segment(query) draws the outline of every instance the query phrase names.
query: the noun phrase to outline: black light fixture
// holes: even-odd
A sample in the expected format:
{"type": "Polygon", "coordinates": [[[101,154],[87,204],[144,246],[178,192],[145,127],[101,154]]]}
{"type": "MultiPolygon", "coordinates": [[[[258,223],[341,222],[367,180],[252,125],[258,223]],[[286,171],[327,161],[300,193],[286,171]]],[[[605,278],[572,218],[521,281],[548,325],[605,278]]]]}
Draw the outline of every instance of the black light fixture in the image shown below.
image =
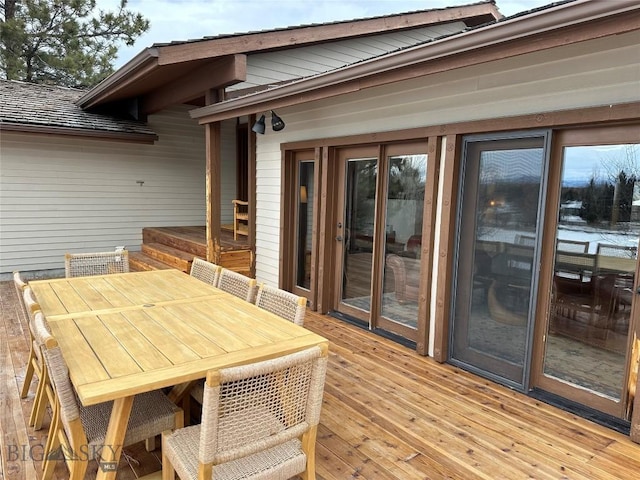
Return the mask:
{"type": "MultiPolygon", "coordinates": [[[[272,127],[273,131],[282,131],[285,127],[285,122],[275,112],[271,110],[271,119],[272,127]]],[[[265,114],[262,114],[252,127],[252,131],[259,134],[265,134],[265,114]]]]}
{"type": "Polygon", "coordinates": [[[259,134],[264,134],[265,132],[265,115],[263,114],[255,123],[252,128],[252,131],[259,134]]]}
{"type": "Polygon", "coordinates": [[[273,111],[271,111],[272,121],[272,129],[275,131],[280,131],[284,129],[285,127],[285,122],[273,111]]]}

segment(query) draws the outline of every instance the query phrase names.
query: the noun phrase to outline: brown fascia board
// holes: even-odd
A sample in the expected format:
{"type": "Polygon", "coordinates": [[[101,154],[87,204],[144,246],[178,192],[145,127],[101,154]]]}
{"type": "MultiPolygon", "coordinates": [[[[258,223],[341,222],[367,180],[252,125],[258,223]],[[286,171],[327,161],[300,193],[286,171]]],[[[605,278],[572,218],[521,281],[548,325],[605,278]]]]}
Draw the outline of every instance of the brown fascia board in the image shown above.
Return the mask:
{"type": "Polygon", "coordinates": [[[159,51],[158,64],[163,65],[193,61],[214,56],[221,56],[240,53],[250,53],[309,45],[336,40],[370,35],[456,21],[465,21],[470,26],[491,22],[502,18],[494,2],[492,1],[462,6],[377,17],[376,18],[297,27],[268,31],[226,36],[158,46],[159,51]]]}
{"type": "Polygon", "coordinates": [[[133,84],[148,75],[156,69],[158,65],[157,59],[158,55],[158,51],[156,47],[151,47],[144,50],[111,75],[87,92],[76,101],[77,105],[85,109],[101,104],[107,97],[110,101],[114,91],[123,89],[133,84]]]}
{"type": "Polygon", "coordinates": [[[511,55],[518,55],[562,45],[640,29],[640,4],[635,0],[617,0],[613,2],[589,0],[577,0],[576,2],[563,4],[529,14],[512,18],[445,38],[382,56],[257,93],[192,110],[190,116],[204,124],[256,113],[358,91],[368,88],[428,74],[495,60],[511,55]],[[552,42],[539,42],[539,37],[548,33],[556,34],[552,42]],[[500,52],[513,44],[519,45],[509,54],[500,52]],[[460,56],[464,61],[445,61],[460,56]],[[599,21],[601,29],[593,28],[599,21]],[[480,56],[484,50],[489,53],[480,56]],[[442,67],[438,62],[446,62],[442,67]]]}
{"type": "Polygon", "coordinates": [[[131,143],[153,144],[159,137],[155,134],[118,132],[105,130],[92,130],[79,128],[59,127],[47,125],[40,125],[0,122],[0,131],[8,131],[27,134],[58,135],[89,138],[112,141],[119,141],[131,143]]]}

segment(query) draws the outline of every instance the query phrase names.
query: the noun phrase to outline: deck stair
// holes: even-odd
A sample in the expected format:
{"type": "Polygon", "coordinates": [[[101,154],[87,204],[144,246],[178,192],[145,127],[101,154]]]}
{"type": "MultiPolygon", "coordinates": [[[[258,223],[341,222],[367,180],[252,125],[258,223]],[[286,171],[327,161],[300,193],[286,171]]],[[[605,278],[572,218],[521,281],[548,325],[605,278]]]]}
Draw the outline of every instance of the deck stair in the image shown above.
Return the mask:
{"type": "MultiPolygon", "coordinates": [[[[173,268],[189,273],[194,257],[206,258],[206,249],[204,227],[148,227],[143,229],[143,242],[140,252],[130,252],[130,270],[135,271],[155,270],[173,268]]],[[[246,275],[250,275],[251,252],[243,242],[223,243],[220,265],[246,275]]],[[[234,234],[225,231],[223,235],[232,239],[234,234]]]]}

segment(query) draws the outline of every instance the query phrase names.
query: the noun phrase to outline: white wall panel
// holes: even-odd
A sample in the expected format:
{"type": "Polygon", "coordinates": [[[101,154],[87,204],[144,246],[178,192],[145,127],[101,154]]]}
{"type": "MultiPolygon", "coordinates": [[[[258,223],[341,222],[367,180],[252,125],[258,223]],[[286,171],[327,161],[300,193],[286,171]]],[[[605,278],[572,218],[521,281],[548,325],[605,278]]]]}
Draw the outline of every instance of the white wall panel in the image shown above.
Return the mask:
{"type": "Polygon", "coordinates": [[[244,89],[261,85],[268,85],[309,76],[324,72],[403,48],[409,47],[439,37],[462,31],[466,27],[464,22],[452,22],[446,24],[417,28],[401,32],[394,32],[315,45],[272,52],[250,55],[247,60],[247,81],[228,87],[230,91],[244,89]]]}
{"type": "Polygon", "coordinates": [[[205,220],[205,150],[203,128],[189,118],[186,107],[171,109],[149,117],[149,124],[160,138],[154,145],[147,145],[70,137],[3,132],[0,147],[0,276],[14,270],[33,271],[64,268],[63,253],[110,250],[117,245],[125,245],[132,250],[140,249],[143,226],[203,225],[205,220]]]}

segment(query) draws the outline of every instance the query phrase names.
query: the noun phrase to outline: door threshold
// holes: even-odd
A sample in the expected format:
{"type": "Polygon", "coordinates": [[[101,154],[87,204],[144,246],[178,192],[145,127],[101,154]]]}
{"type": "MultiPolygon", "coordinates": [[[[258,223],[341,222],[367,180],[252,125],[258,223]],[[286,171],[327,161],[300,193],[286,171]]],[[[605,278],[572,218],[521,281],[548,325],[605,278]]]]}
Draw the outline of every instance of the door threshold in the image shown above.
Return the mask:
{"type": "Polygon", "coordinates": [[[328,315],[362,329],[366,330],[397,343],[415,351],[417,347],[417,343],[399,335],[380,328],[370,329],[367,323],[338,311],[332,310],[327,313],[328,315]]]}
{"type": "Polygon", "coordinates": [[[599,411],[584,405],[577,403],[555,394],[539,389],[533,389],[528,394],[529,396],[578,416],[592,421],[595,423],[623,434],[629,437],[630,431],[630,422],[608,414],[599,411]]]}

